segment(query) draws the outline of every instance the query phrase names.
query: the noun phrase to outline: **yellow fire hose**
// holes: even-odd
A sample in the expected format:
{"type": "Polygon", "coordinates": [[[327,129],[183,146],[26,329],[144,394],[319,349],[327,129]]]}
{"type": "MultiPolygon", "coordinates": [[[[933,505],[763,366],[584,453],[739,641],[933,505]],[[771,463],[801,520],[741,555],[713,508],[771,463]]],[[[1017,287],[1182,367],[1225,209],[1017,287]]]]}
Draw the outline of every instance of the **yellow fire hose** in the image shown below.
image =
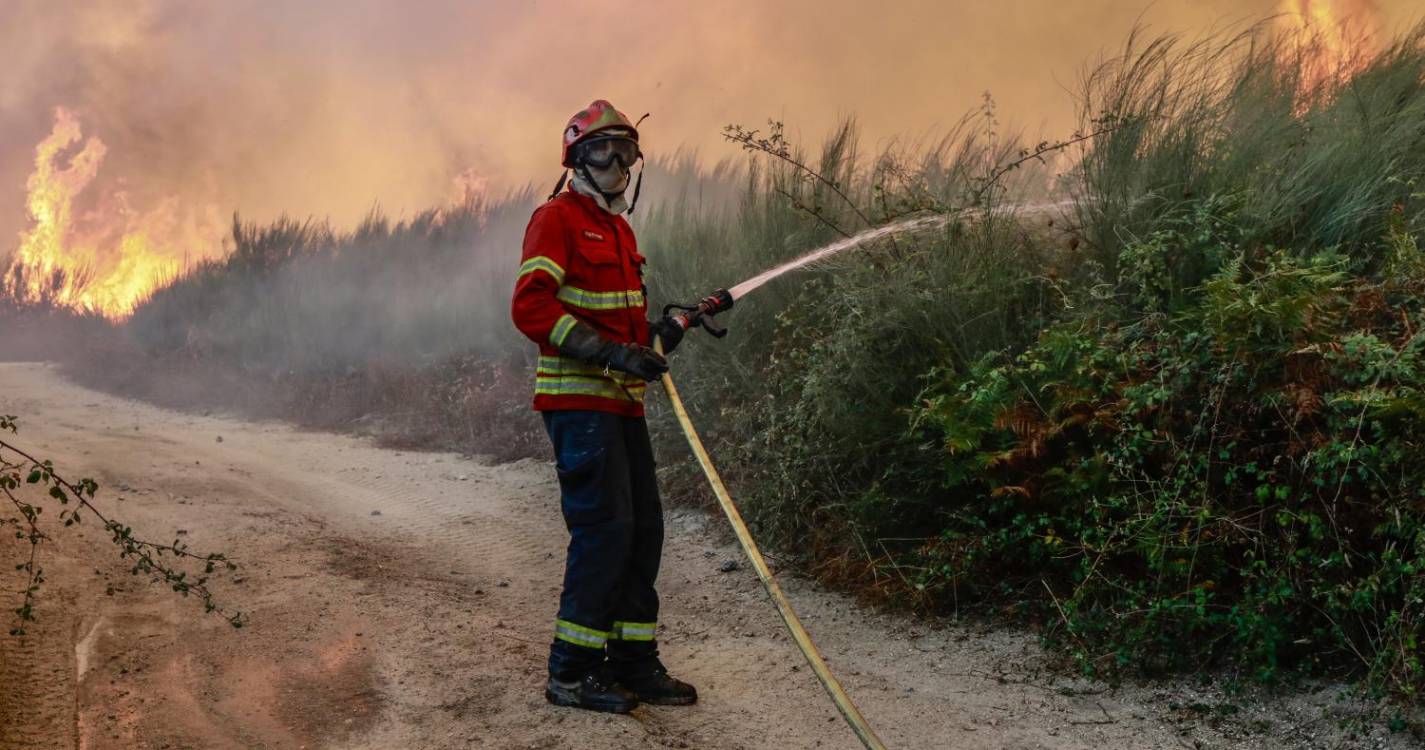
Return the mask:
{"type": "MultiPolygon", "coordinates": [[[[730,521],[739,542],[776,607],[790,633],[818,678],[855,734],[868,750],[885,750],[885,746],[866,721],[829,668],[793,609],[790,602],[774,578],[695,429],[669,373],[663,373],[662,381],[679,423],[724,512],[730,521]]],[[[661,341],[656,341],[655,348],[662,353],[661,341]]]]}

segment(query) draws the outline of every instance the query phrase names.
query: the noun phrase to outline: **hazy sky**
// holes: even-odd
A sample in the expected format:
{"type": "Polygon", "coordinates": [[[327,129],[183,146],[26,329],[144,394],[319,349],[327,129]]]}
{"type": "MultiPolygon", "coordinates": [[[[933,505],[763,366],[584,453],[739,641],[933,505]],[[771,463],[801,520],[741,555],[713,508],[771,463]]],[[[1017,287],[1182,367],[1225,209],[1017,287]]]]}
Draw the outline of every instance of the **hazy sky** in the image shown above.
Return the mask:
{"type": "MultiPolygon", "coordinates": [[[[557,178],[558,136],[567,117],[595,97],[607,98],[632,116],[653,113],[643,128],[646,151],[654,154],[688,144],[710,160],[737,154],[719,135],[728,122],[757,126],[773,115],[812,141],[843,115],[857,115],[871,144],[894,135],[934,136],[993,91],[1003,120],[1052,137],[1072,129],[1073,90],[1083,67],[1120,46],[1136,22],[1155,32],[1189,32],[1261,18],[1279,9],[1279,0],[884,0],[880,2],[813,0],[528,0],[520,2],[453,0],[6,0],[0,7],[0,256],[24,225],[24,182],[33,165],[35,144],[49,132],[57,105],[75,111],[84,130],[109,146],[92,192],[118,196],[135,212],[164,199],[266,218],[283,211],[351,222],[377,201],[392,214],[410,213],[449,199],[462,173],[498,189],[557,178]]],[[[1419,0],[1338,0],[1385,29],[1402,28],[1422,13],[1419,0]]]]}

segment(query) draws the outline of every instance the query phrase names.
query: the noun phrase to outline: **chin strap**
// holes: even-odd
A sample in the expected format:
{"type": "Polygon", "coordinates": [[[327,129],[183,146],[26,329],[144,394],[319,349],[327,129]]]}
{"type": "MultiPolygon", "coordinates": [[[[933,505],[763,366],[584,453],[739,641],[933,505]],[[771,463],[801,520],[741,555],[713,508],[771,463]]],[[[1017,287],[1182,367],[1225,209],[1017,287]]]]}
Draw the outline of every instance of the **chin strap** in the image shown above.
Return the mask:
{"type": "Polygon", "coordinates": [[[560,177],[556,185],[547,200],[551,200],[557,196],[562,190],[568,177],[568,170],[562,172],[560,177]]]}
{"type": "MultiPolygon", "coordinates": [[[[627,212],[631,214],[636,206],[641,190],[642,177],[646,168],[646,162],[640,170],[635,186],[633,197],[627,212]]],[[[643,162],[641,155],[639,161],[643,162]]]]}
{"type": "MultiPolygon", "coordinates": [[[[627,212],[631,214],[636,206],[641,189],[641,185],[643,174],[646,168],[646,163],[640,150],[638,161],[643,162],[643,166],[640,170],[638,178],[635,186],[633,198],[627,212]]],[[[644,113],[634,125],[635,132],[637,128],[652,113],[644,113]]]]}

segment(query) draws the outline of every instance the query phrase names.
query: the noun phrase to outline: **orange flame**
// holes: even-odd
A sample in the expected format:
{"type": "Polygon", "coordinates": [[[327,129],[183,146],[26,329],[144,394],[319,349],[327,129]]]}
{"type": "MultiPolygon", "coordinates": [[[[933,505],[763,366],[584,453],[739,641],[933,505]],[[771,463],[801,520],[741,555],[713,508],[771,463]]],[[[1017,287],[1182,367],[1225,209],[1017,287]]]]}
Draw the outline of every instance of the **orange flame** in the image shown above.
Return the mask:
{"type": "Polygon", "coordinates": [[[1280,9],[1282,19],[1288,29],[1298,34],[1304,53],[1304,73],[1309,84],[1314,88],[1346,80],[1362,69],[1375,45],[1370,33],[1379,20],[1379,9],[1375,0],[1281,0],[1280,9]]]}
{"type": "Polygon", "coordinates": [[[128,209],[124,193],[113,193],[109,205],[76,217],[75,201],[95,181],[108,149],[96,136],[84,137],[76,114],[64,108],[57,108],[52,132],[36,146],[34,170],[27,181],[27,207],[32,226],[21,234],[20,243],[6,275],[9,294],[25,302],[46,302],[101,314],[114,319],[126,317],[143,298],[182,269],[182,258],[171,249],[187,245],[204,255],[220,247],[221,223],[211,214],[184,228],[177,219],[176,203],[170,201],[141,216],[128,209]]]}

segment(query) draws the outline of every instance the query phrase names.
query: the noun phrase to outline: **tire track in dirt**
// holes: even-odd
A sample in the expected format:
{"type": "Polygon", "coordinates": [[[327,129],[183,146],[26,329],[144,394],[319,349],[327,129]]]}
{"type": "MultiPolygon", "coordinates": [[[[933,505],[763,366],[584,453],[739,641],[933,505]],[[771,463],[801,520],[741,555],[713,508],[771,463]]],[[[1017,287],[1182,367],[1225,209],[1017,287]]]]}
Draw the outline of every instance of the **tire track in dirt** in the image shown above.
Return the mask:
{"type": "MultiPolygon", "coordinates": [[[[63,611],[64,602],[45,596],[46,611],[26,627],[28,635],[17,639],[0,634],[0,638],[9,638],[0,649],[0,750],[73,750],[76,744],[75,675],[73,636],[78,622],[63,611]]],[[[7,621],[14,618],[6,607],[7,621]]]]}

